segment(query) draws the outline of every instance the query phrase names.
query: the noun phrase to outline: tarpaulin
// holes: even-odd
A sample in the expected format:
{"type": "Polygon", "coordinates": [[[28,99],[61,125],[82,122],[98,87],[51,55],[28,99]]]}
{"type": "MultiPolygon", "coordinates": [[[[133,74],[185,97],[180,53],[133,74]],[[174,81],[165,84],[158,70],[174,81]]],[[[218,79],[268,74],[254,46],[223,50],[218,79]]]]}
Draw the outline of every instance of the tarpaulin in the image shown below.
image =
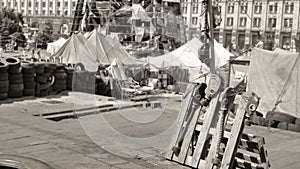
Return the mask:
{"type": "Polygon", "coordinates": [[[278,104],[276,110],[281,112],[300,117],[300,114],[298,110],[300,107],[300,97],[299,86],[298,86],[300,78],[299,69],[300,71],[300,64],[299,57],[298,53],[294,53],[278,49],[274,51],[268,51],[261,49],[256,48],[252,50],[252,54],[250,64],[249,71],[248,90],[256,93],[261,99],[258,109],[258,111],[266,115],[266,111],[271,111],[274,107],[277,102],[278,104]]]}

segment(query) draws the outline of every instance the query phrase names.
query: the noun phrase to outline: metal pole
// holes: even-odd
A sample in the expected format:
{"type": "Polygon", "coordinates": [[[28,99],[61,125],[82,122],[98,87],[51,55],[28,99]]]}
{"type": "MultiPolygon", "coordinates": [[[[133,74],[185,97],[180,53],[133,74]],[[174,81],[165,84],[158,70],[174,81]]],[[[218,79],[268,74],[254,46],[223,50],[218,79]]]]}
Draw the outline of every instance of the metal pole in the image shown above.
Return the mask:
{"type": "Polygon", "coordinates": [[[209,25],[208,23],[209,27],[209,32],[210,36],[209,40],[210,46],[209,50],[210,49],[209,55],[210,54],[209,56],[210,60],[210,72],[213,74],[217,73],[216,72],[215,67],[215,63],[214,46],[214,35],[213,28],[214,30],[213,25],[213,13],[212,0],[207,0],[208,14],[209,20],[208,18],[209,25]]]}

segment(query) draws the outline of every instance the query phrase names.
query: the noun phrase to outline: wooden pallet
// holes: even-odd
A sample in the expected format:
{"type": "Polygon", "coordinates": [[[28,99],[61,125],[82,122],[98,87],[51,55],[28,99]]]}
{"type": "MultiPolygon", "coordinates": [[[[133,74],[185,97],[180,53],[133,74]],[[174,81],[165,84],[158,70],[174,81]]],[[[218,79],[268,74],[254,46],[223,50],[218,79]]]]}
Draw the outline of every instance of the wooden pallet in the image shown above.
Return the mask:
{"type": "MultiPolygon", "coordinates": [[[[216,125],[219,117],[218,109],[220,108],[220,94],[212,99],[204,117],[203,124],[199,124],[198,121],[200,113],[202,107],[200,106],[196,109],[187,130],[182,144],[180,153],[177,155],[173,152],[172,147],[176,144],[177,136],[171,144],[170,151],[167,152],[166,157],[168,159],[193,168],[207,168],[205,169],[218,168],[226,169],[233,168],[262,168],[267,169],[270,165],[267,157],[267,153],[264,147],[264,138],[246,134],[243,134],[244,122],[244,117],[251,102],[252,105],[254,101],[245,96],[237,97],[239,99],[234,102],[238,102],[236,113],[232,127],[223,131],[221,142],[218,141],[217,132],[219,126],[216,125]],[[216,157],[217,148],[219,143],[221,146],[216,157]],[[220,161],[217,164],[216,161],[220,161]]],[[[189,110],[190,102],[188,101],[183,101],[180,118],[181,122],[184,122],[185,114],[189,110]]],[[[185,98],[188,100],[192,100],[192,98],[185,98]]],[[[187,96],[192,97],[192,93],[187,96]]],[[[222,96],[224,96],[223,92],[222,96]]]]}

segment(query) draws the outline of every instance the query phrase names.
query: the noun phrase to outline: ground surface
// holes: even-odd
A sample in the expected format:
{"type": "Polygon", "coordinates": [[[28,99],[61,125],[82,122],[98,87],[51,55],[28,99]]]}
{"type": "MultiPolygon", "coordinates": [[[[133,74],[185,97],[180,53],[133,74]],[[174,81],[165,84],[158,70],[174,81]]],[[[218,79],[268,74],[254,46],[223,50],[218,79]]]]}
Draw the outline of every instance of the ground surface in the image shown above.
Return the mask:
{"type": "MultiPolygon", "coordinates": [[[[177,169],[186,168],[176,163],[164,160],[163,155],[154,156],[140,159],[138,156],[130,158],[116,155],[106,151],[107,146],[104,148],[95,144],[92,140],[101,139],[105,135],[115,137],[110,131],[106,131],[103,123],[98,124],[97,130],[91,130],[87,124],[92,124],[96,122],[92,120],[97,118],[97,115],[86,116],[79,119],[69,119],[56,122],[47,120],[40,116],[33,116],[33,114],[44,113],[68,109],[74,107],[74,99],[72,94],[66,95],[50,96],[46,98],[28,98],[20,100],[11,100],[0,103],[0,153],[5,154],[15,154],[34,158],[45,162],[58,169],[86,169],[90,168],[99,169],[115,169],[113,168],[130,169],[150,168],[161,169],[177,169]]],[[[275,129],[268,130],[263,127],[254,126],[246,128],[246,132],[265,137],[267,150],[269,154],[269,159],[271,164],[271,168],[278,169],[296,169],[300,168],[300,133],[293,132],[275,129]]],[[[135,123],[127,123],[119,114],[132,120],[141,122],[140,116],[147,116],[152,112],[142,111],[142,115],[134,111],[116,111],[105,113],[105,117],[111,126],[119,132],[131,137],[144,138],[154,135],[172,124],[172,122],[177,116],[180,103],[175,98],[171,101],[167,101],[166,112],[164,116],[153,123],[144,123],[148,125],[142,125],[135,123]]],[[[159,148],[153,147],[149,147],[145,144],[141,144],[135,147],[137,152],[152,153],[159,150],[159,148]]],[[[121,140],[111,140],[111,144],[107,144],[108,148],[122,147],[122,145],[126,143],[121,140]]],[[[95,103],[109,102],[108,98],[102,97],[97,97],[95,103]]],[[[75,107],[84,105],[84,98],[79,98],[80,103],[75,103],[75,107]]],[[[129,154],[128,149],[124,149],[123,154],[129,154]]],[[[156,117],[152,116],[148,118],[156,117]]]]}

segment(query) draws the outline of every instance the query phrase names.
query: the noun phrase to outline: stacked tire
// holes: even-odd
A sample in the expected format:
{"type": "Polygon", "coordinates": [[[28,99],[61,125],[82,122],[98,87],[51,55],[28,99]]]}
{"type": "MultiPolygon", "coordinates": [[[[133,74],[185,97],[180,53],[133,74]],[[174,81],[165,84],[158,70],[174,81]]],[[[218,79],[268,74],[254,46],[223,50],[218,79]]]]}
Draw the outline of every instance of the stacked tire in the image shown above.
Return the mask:
{"type": "Polygon", "coordinates": [[[72,90],[73,81],[73,77],[74,69],[69,67],[66,67],[67,79],[67,90],[72,90]]]}
{"type": "Polygon", "coordinates": [[[48,94],[52,95],[58,93],[53,89],[54,79],[55,81],[54,74],[54,73],[57,67],[56,63],[45,63],[45,68],[44,72],[46,73],[50,73],[50,79],[51,81],[48,94]]]}
{"type": "Polygon", "coordinates": [[[9,78],[8,69],[8,65],[5,61],[1,60],[0,61],[0,100],[4,100],[8,98],[9,86],[9,78]]]}
{"type": "Polygon", "coordinates": [[[36,86],[35,77],[35,67],[34,63],[25,61],[21,62],[22,70],[24,85],[23,96],[35,96],[35,90],[36,86]]]}
{"type": "Polygon", "coordinates": [[[35,62],[36,74],[35,80],[36,82],[36,96],[47,96],[49,92],[50,82],[49,83],[50,73],[45,73],[45,63],[43,62],[37,62],[36,64],[35,62]]]}
{"type": "Polygon", "coordinates": [[[6,59],[5,57],[5,62],[7,62],[9,66],[8,73],[9,71],[9,88],[8,97],[11,98],[18,98],[23,96],[23,91],[24,87],[23,80],[23,76],[22,72],[21,63],[19,59],[12,57],[7,57],[6,59]]]}
{"type": "Polygon", "coordinates": [[[61,92],[66,90],[67,88],[67,74],[65,70],[65,66],[63,65],[58,65],[57,68],[54,73],[55,80],[54,82],[53,89],[57,91],[57,92],[61,92]]]}

